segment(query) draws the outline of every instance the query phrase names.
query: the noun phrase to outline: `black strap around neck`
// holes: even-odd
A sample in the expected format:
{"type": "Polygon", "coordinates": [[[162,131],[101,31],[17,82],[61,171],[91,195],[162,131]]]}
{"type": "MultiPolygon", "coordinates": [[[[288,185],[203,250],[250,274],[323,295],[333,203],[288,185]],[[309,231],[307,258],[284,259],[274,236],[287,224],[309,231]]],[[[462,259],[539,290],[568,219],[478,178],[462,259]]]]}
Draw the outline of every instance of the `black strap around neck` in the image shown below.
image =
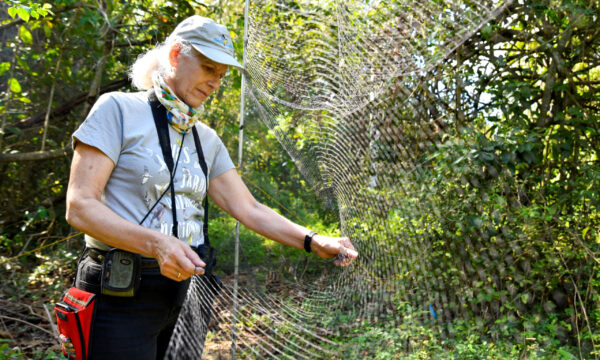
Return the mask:
{"type": "MultiPolygon", "coordinates": [[[[174,164],[172,154],[170,147],[170,139],[168,126],[167,111],[165,107],[160,102],[153,91],[150,91],[149,100],[153,115],[163,156],[170,173],[170,182],[173,220],[173,235],[178,238],[178,226],[176,212],[175,194],[173,181],[175,174],[174,164]]],[[[205,176],[205,183],[208,188],[208,170],[197,131],[194,125],[192,129],[195,144],[198,157],[199,163],[205,176]]],[[[204,209],[204,219],[203,230],[204,242],[207,246],[211,246],[208,235],[208,190],[207,188],[203,205],[204,209]]],[[[181,146],[183,146],[183,137],[182,142],[181,146]]]]}
{"type": "Polygon", "coordinates": [[[178,237],[178,223],[177,218],[174,185],[173,181],[175,174],[174,164],[172,154],[170,147],[170,139],[168,127],[168,122],[166,109],[160,102],[152,90],[149,95],[150,104],[152,111],[155,124],[164,160],[168,168],[170,176],[170,182],[169,184],[171,195],[173,223],[172,228],[172,232],[175,237],[178,237]]]}
{"type": "Polygon", "coordinates": [[[195,144],[200,165],[205,176],[206,191],[203,205],[204,209],[204,216],[203,229],[204,243],[208,246],[210,246],[208,231],[208,175],[208,169],[203,152],[201,144],[197,130],[193,125],[192,130],[195,144]]]}

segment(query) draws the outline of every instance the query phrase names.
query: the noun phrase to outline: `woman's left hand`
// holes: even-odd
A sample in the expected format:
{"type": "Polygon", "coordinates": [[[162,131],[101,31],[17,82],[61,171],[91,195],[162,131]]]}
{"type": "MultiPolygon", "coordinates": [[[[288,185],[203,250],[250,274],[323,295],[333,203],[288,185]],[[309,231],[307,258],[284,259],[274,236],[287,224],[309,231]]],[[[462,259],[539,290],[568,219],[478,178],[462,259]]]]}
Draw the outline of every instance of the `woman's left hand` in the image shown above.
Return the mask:
{"type": "Polygon", "coordinates": [[[358,257],[358,253],[348,237],[331,237],[319,235],[313,235],[313,239],[311,243],[311,250],[320,257],[325,258],[334,258],[334,265],[339,266],[348,266],[354,259],[358,257]]]}

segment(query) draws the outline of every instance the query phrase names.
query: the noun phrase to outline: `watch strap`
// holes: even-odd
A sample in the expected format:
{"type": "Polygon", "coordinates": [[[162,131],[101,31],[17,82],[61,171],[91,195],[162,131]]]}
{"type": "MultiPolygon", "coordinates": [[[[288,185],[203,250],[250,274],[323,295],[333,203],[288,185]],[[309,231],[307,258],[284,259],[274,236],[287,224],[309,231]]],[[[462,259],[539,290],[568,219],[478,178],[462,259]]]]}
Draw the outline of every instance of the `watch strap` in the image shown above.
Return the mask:
{"type": "Polygon", "coordinates": [[[304,248],[306,252],[310,253],[311,251],[311,243],[314,235],[316,235],[316,233],[312,231],[309,234],[305,235],[304,244],[304,248]]]}

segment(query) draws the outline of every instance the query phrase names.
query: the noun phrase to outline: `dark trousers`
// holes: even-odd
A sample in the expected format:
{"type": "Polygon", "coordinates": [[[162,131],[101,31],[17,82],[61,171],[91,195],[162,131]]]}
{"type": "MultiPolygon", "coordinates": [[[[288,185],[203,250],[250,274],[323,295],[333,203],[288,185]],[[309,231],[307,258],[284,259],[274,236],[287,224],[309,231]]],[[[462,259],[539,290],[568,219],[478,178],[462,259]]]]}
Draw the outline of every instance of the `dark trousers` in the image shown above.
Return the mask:
{"type": "Polygon", "coordinates": [[[143,269],[139,292],[133,297],[117,297],[100,295],[101,265],[86,255],[79,262],[76,283],[76,287],[97,294],[96,313],[92,328],[91,345],[91,359],[96,360],[108,359],[113,360],[123,359],[128,360],[138,359],[145,360],[163,359],[187,289],[186,284],[173,281],[161,275],[159,269],[143,269]]]}

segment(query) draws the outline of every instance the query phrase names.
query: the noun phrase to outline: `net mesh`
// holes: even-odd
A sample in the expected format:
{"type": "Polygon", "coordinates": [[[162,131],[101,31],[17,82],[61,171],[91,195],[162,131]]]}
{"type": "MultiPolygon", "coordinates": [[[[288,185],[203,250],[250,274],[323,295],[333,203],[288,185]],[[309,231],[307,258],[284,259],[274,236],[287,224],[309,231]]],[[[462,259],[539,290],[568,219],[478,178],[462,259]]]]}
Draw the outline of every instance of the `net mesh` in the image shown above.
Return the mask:
{"type": "MultiPolygon", "coordinates": [[[[327,267],[318,281],[288,283],[293,293],[272,292],[240,284],[234,308],[234,290],[228,281],[216,292],[204,278],[194,278],[169,348],[169,359],[201,358],[208,329],[211,344],[220,344],[222,358],[227,358],[233,342],[236,357],[252,358],[311,359],[343,357],[346,350],[339,345],[344,336],[351,336],[353,327],[367,323],[385,323],[395,326],[408,321],[427,323],[441,333],[451,333],[453,320],[493,311],[511,301],[492,290],[511,288],[503,279],[522,276],[524,270],[513,267],[509,252],[520,246],[513,234],[503,234],[492,213],[483,213],[477,206],[479,194],[475,191],[472,196],[460,193],[460,184],[478,181],[467,173],[473,168],[460,137],[462,127],[443,99],[451,100],[451,89],[445,88],[439,66],[456,66],[455,50],[509,4],[496,1],[336,1],[252,1],[249,6],[247,57],[248,86],[246,90],[249,121],[261,119],[276,136],[320,198],[337,206],[343,234],[351,238],[361,256],[348,268],[327,267]],[[457,213],[465,217],[470,231],[455,226],[457,213]],[[448,210],[449,198],[463,197],[448,210]],[[204,309],[214,304],[211,318],[204,309]],[[441,84],[432,89],[432,76],[441,84]]],[[[502,170],[478,167],[475,174],[502,170]]]]}

